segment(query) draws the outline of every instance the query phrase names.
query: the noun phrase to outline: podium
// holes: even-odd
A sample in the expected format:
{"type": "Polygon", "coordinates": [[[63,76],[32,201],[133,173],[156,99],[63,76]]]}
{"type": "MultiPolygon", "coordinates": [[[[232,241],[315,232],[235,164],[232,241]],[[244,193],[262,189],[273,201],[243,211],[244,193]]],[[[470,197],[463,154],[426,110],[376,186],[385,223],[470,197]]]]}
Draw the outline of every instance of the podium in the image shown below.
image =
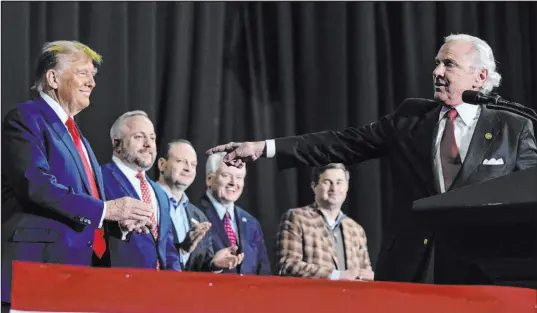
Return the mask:
{"type": "Polygon", "coordinates": [[[537,290],[537,167],[536,167],[450,191],[439,195],[414,201],[413,212],[419,218],[424,219],[432,224],[436,231],[459,236],[457,251],[463,259],[470,260],[479,266],[480,270],[496,285],[504,285],[533,288],[537,290]]]}

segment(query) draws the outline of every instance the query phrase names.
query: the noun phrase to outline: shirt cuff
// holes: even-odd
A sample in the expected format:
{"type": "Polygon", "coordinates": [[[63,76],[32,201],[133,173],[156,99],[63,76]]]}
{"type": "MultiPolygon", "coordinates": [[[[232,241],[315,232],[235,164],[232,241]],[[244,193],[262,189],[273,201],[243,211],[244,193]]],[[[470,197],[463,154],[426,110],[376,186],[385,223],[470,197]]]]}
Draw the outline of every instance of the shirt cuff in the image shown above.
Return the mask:
{"type": "Polygon", "coordinates": [[[128,237],[129,232],[128,230],[124,230],[120,223],[118,222],[122,235],[121,239],[122,241],[126,241],[127,239],[127,235],[128,237]]]}
{"type": "Polygon", "coordinates": [[[189,259],[189,257],[191,253],[185,251],[181,248],[179,251],[180,256],[180,260],[184,267],[187,263],[189,259]]]}
{"type": "Polygon", "coordinates": [[[106,203],[107,202],[103,201],[103,211],[102,215],[98,228],[102,228],[105,216],[106,216],[106,203]]]}
{"type": "Polygon", "coordinates": [[[270,139],[265,141],[266,147],[266,158],[272,158],[274,157],[276,152],[275,141],[274,139],[270,139]]]}
{"type": "Polygon", "coordinates": [[[339,280],[341,272],[342,271],[336,270],[334,270],[331,274],[329,278],[331,280],[339,280]]]}

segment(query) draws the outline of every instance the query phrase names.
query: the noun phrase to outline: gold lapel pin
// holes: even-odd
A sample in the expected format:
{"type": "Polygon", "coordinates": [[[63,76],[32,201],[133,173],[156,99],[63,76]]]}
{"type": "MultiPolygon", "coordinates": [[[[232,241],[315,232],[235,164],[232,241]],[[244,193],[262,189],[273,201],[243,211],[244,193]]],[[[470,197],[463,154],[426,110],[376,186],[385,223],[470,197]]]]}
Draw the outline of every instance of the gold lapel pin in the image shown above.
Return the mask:
{"type": "Polygon", "coordinates": [[[492,134],[490,133],[486,133],[485,136],[486,139],[490,140],[492,138],[492,134]]]}

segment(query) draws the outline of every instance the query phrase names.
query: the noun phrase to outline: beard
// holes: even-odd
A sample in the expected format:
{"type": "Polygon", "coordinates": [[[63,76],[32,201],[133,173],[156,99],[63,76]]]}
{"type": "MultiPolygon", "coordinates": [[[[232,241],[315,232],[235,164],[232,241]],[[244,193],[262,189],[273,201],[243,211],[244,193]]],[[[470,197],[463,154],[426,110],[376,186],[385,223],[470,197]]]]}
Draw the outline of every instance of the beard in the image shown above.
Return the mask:
{"type": "Polygon", "coordinates": [[[154,155],[151,155],[151,160],[149,161],[144,160],[142,157],[138,156],[136,152],[132,153],[123,147],[121,151],[122,158],[129,164],[135,165],[139,170],[146,171],[150,169],[153,165],[156,159],[154,155]]]}

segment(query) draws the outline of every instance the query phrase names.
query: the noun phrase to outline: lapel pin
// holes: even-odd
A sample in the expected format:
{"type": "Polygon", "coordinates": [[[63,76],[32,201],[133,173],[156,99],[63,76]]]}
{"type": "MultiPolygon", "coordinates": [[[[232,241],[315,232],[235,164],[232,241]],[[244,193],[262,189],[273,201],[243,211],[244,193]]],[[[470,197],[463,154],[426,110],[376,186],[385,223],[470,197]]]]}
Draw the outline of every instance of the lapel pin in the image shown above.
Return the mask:
{"type": "Polygon", "coordinates": [[[486,133],[485,136],[486,139],[490,140],[492,138],[492,134],[490,133],[486,133]]]}
{"type": "Polygon", "coordinates": [[[247,220],[244,216],[242,219],[242,222],[247,222],[247,220]]]}

